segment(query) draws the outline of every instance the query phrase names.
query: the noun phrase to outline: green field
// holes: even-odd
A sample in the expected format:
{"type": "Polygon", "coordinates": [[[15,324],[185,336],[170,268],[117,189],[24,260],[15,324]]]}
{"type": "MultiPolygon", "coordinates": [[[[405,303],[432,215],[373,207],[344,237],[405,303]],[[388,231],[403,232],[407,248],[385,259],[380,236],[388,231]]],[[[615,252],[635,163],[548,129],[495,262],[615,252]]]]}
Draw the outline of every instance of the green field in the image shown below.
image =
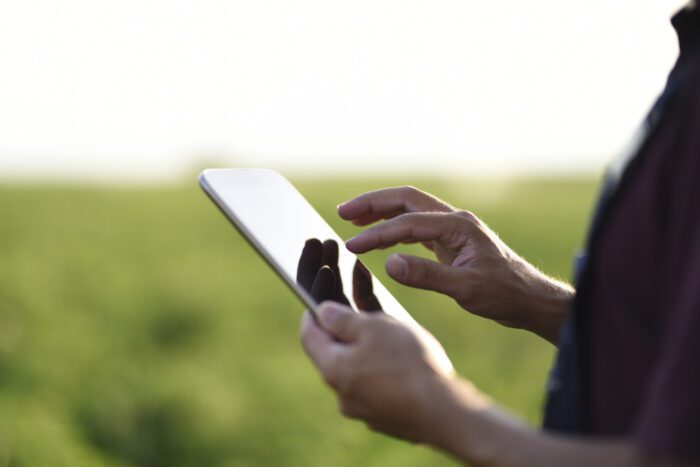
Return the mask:
{"type": "MultiPolygon", "coordinates": [[[[402,467],[452,465],[451,459],[428,448],[404,443],[370,432],[360,423],[340,418],[334,397],[307,361],[298,342],[298,327],[302,306],[244,242],[192,181],[186,185],[153,189],[0,185],[0,466],[361,466],[402,467]]],[[[334,216],[335,204],[358,193],[383,186],[410,183],[430,191],[456,205],[476,212],[514,249],[550,274],[568,279],[572,255],[582,244],[597,184],[590,179],[454,180],[297,180],[299,188],[345,238],[357,230],[334,216]]],[[[409,290],[387,280],[382,268],[387,251],[366,254],[366,262],[414,316],[442,341],[459,372],[506,406],[534,423],[539,421],[546,375],[554,354],[554,348],[528,333],[505,329],[467,314],[451,301],[424,291],[409,290]]]]}

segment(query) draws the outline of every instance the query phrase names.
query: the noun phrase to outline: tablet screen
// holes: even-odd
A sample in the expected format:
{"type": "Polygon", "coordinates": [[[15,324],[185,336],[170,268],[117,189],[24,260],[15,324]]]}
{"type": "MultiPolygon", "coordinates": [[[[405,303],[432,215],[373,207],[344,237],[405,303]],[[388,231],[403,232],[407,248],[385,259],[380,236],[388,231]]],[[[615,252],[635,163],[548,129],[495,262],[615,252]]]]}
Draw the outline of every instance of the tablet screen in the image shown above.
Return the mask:
{"type": "MultiPolygon", "coordinates": [[[[203,172],[199,179],[202,187],[249,241],[307,305],[315,309],[315,304],[309,293],[296,283],[297,268],[302,251],[307,240],[314,238],[321,240],[335,240],[339,247],[339,269],[346,296],[352,301],[351,288],[356,256],[345,248],[343,241],[320,215],[287,179],[274,171],[258,169],[210,169],[203,172]]],[[[372,278],[374,293],[385,312],[403,321],[414,321],[400,304],[376,278],[372,278]]]]}

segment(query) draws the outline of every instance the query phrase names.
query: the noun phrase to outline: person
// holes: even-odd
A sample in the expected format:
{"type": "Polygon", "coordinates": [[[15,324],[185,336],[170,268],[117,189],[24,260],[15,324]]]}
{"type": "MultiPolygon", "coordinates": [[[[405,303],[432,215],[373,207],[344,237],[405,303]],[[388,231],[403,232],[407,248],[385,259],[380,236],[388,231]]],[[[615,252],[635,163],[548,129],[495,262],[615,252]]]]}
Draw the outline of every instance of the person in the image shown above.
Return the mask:
{"type": "MultiPolygon", "coordinates": [[[[346,247],[357,254],[406,242],[421,242],[434,253],[437,261],[401,254],[390,255],[385,266],[389,275],[399,283],[448,295],[467,311],[510,327],[525,329],[558,346],[558,356],[550,378],[542,430],[531,427],[505,411],[467,380],[438,362],[426,335],[381,313],[354,313],[348,306],[329,299],[321,305],[317,322],[307,311],[302,321],[301,338],[306,352],[338,397],[343,415],[365,421],[370,428],[397,437],[434,446],[473,466],[700,466],[700,195],[700,14],[694,1],[671,20],[679,36],[680,54],[662,94],[644,122],[638,144],[630,156],[611,166],[592,225],[584,256],[579,260],[574,288],[544,275],[513,251],[473,213],[461,210],[412,187],[390,188],[367,193],[338,206],[339,216],[359,226],[372,226],[347,242],[346,247]]],[[[322,263],[311,280],[333,284],[333,269],[322,263]]]]}

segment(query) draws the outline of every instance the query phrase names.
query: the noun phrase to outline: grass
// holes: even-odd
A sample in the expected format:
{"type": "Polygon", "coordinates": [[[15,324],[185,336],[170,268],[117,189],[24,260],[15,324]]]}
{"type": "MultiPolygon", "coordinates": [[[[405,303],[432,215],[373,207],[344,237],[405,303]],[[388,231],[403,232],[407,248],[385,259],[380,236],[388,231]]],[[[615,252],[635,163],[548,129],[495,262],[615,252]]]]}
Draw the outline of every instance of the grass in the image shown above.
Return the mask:
{"type": "MultiPolygon", "coordinates": [[[[453,464],[445,455],[369,432],[361,423],[344,420],[338,415],[334,395],[324,386],[298,345],[298,323],[302,306],[269,269],[264,265],[193,183],[157,189],[17,186],[0,187],[0,466],[340,466],[436,466],[453,464]]],[[[551,274],[568,279],[572,254],[581,246],[596,186],[588,179],[456,180],[315,180],[297,180],[299,188],[345,238],[356,230],[334,216],[334,205],[358,193],[383,186],[408,182],[430,191],[454,204],[475,211],[519,253],[551,274]]],[[[366,254],[366,262],[412,314],[442,341],[459,371],[504,405],[534,423],[539,422],[546,374],[555,353],[551,346],[524,332],[508,330],[467,314],[450,301],[430,293],[402,288],[388,280],[382,270],[386,251],[366,254]]]]}

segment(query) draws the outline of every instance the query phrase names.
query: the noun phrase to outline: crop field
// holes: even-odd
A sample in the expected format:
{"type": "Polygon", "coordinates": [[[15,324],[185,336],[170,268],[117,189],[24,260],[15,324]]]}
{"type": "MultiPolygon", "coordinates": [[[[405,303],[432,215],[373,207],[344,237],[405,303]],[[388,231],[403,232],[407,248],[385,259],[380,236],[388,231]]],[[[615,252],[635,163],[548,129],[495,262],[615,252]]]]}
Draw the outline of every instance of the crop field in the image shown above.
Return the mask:
{"type": "MultiPolygon", "coordinates": [[[[452,459],[427,447],[401,442],[367,430],[362,423],[343,419],[338,412],[335,398],[309,363],[297,340],[302,306],[250,248],[193,182],[155,187],[0,184],[0,467],[69,466],[217,467],[250,466],[350,467],[359,466],[405,467],[453,465],[452,459]]],[[[296,179],[295,183],[345,239],[359,230],[336,217],[335,204],[374,188],[410,183],[480,216],[515,250],[548,273],[568,280],[572,257],[583,244],[597,184],[592,178],[452,179],[315,179],[296,179]]],[[[432,293],[405,288],[388,279],[382,267],[389,250],[365,254],[365,262],[408,309],[446,348],[459,372],[499,402],[532,423],[539,424],[546,376],[554,356],[554,347],[526,332],[507,329],[468,314],[448,299],[432,293]]],[[[403,246],[400,251],[429,254],[415,246],[403,246]]]]}

